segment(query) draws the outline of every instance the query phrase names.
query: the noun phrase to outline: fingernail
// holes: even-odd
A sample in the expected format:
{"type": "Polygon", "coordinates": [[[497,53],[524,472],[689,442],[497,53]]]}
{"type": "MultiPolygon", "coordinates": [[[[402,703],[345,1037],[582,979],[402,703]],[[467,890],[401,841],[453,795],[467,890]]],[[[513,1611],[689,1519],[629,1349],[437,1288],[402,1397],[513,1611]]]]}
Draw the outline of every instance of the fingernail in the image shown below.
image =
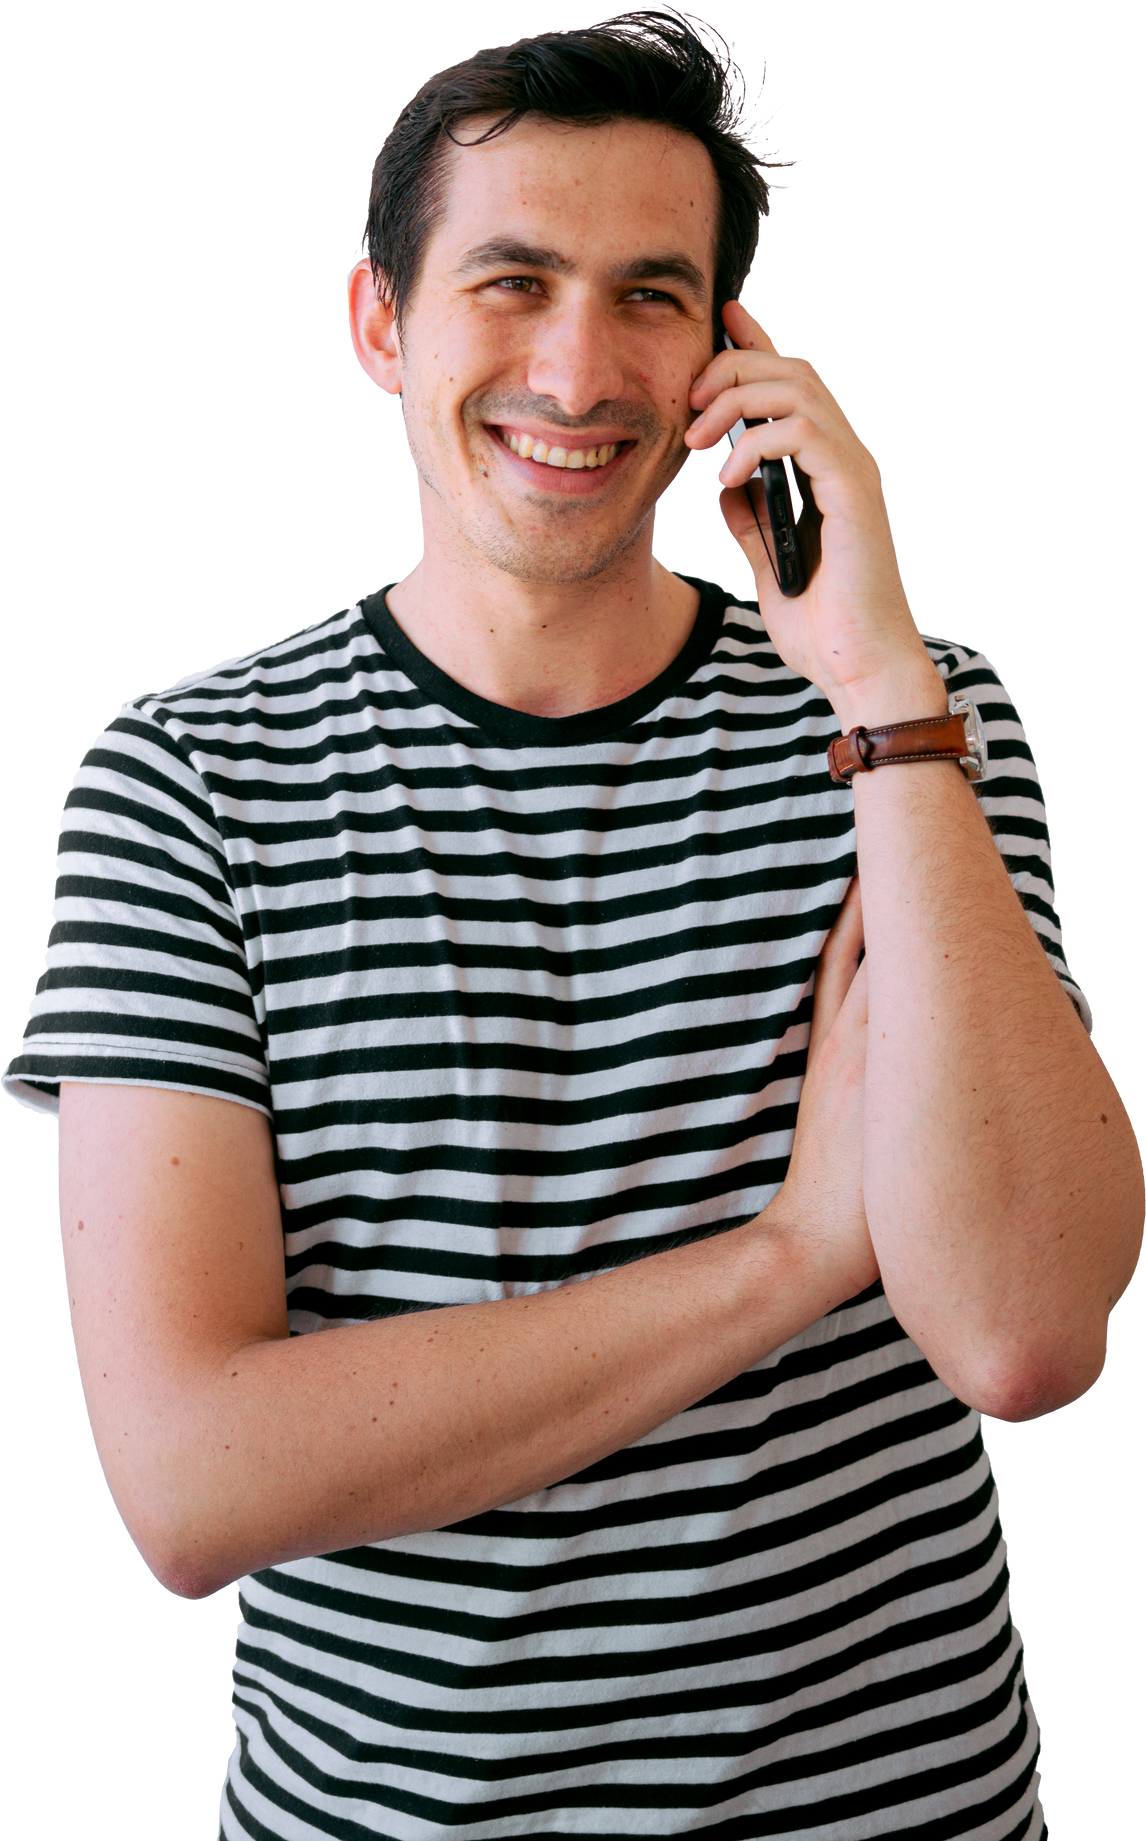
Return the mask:
{"type": "Polygon", "coordinates": [[[718,477],[722,483],[727,484],[726,477],[729,463],[726,462],[720,471],[718,477]]]}

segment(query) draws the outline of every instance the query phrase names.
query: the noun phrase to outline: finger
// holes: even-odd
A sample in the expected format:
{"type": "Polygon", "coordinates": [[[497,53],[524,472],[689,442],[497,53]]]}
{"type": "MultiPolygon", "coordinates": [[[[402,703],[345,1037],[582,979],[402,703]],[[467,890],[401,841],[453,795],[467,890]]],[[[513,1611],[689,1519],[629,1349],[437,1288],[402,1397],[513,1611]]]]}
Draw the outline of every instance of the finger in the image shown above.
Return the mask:
{"type": "Polygon", "coordinates": [[[733,429],[737,420],[764,425],[802,421],[817,432],[838,461],[846,456],[871,467],[872,460],[837,403],[811,366],[801,359],[760,353],[726,352],[713,358],[694,382],[689,392],[689,406],[695,416],[683,436],[690,448],[706,448],[733,429]]]}
{"type": "Polygon", "coordinates": [[[722,311],[723,324],[737,347],[746,350],[774,353],[776,349],[765,331],[753,318],[738,300],[732,300],[724,304],[722,311]]]}
{"type": "Polygon", "coordinates": [[[745,430],[720,470],[719,477],[725,486],[743,485],[751,478],[763,460],[778,460],[789,456],[813,482],[838,468],[838,459],[830,442],[819,427],[807,416],[795,414],[745,430]]]}
{"type": "Polygon", "coordinates": [[[767,357],[779,357],[779,353],[765,331],[737,300],[725,300],[721,318],[737,351],[719,350],[693,381],[693,387],[689,392],[689,405],[698,411],[737,380],[737,352],[758,352],[767,357]]]}
{"type": "Polygon", "coordinates": [[[810,1041],[807,1075],[815,1084],[839,1079],[845,1075],[862,1083],[865,1077],[868,1033],[868,992],[867,963],[864,959],[847,989],[843,1002],[830,1027],[818,1032],[814,1047],[810,1041]]]}
{"type": "MultiPolygon", "coordinates": [[[[776,623],[790,618],[781,590],[775,538],[772,530],[763,483],[757,476],[744,486],[721,491],[719,505],[728,530],[740,546],[754,574],[760,611],[766,627],[771,631],[776,623]]],[[[802,516],[797,525],[799,531],[804,521],[802,516]]]]}
{"type": "MultiPolygon", "coordinates": [[[[855,1035],[864,1030],[868,1021],[868,990],[867,961],[866,957],[859,961],[851,975],[838,1012],[831,1027],[836,1034],[845,1031],[855,1035]]],[[[842,972],[838,976],[842,983],[842,972]]]]}
{"type": "MultiPolygon", "coordinates": [[[[853,879],[840,911],[825,941],[817,967],[812,1027],[809,1045],[809,1069],[813,1063],[823,1040],[840,1015],[860,968],[860,956],[864,943],[861,894],[858,877],[853,879]]],[[[866,976],[863,987],[866,1016],[866,976]]]]}
{"type": "Polygon", "coordinates": [[[731,432],[739,420],[747,423],[793,417],[806,405],[801,401],[798,380],[794,378],[748,379],[738,378],[727,382],[686,430],[684,438],[689,447],[700,448],[708,447],[731,432]]]}
{"type": "Polygon", "coordinates": [[[816,966],[816,991],[813,1002],[813,1025],[807,1046],[810,1069],[829,1034],[833,1030],[842,1010],[857,971],[854,965],[837,965],[828,961],[816,966]]]}
{"type": "Polygon", "coordinates": [[[851,1026],[866,1029],[869,1019],[868,974],[868,962],[866,956],[859,964],[846,996],[840,1018],[851,1026]]]}
{"type": "Polygon", "coordinates": [[[833,957],[842,954],[858,958],[864,942],[861,882],[856,874],[850,882],[839,911],[826,937],[824,951],[833,957]]]}
{"type": "MultiPolygon", "coordinates": [[[[725,390],[742,390],[747,387],[768,390],[793,385],[790,369],[794,360],[774,352],[717,352],[696,378],[689,393],[689,406],[697,419],[685,433],[685,439],[690,438],[697,423],[712,417],[713,407],[725,390]]],[[[743,404],[733,408],[727,427],[744,413],[743,404]]],[[[748,416],[773,413],[768,409],[762,411],[749,407],[748,416]]],[[[777,414],[788,414],[782,406],[777,414]]]]}
{"type": "Polygon", "coordinates": [[[837,1014],[859,966],[864,947],[864,931],[860,880],[857,876],[852,879],[838,914],[826,937],[818,965],[828,991],[836,993],[831,1015],[837,1014]]]}

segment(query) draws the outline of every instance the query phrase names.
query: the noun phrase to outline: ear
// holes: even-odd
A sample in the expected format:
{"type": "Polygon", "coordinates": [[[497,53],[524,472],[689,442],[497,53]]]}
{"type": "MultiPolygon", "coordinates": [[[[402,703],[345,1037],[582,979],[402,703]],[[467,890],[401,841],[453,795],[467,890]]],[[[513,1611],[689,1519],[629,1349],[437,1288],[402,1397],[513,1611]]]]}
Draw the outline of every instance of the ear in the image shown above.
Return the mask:
{"type": "Polygon", "coordinates": [[[350,329],[355,352],[362,367],[379,386],[391,394],[400,394],[402,362],[400,342],[393,309],[379,294],[368,260],[364,259],[355,265],[348,279],[350,329]]]}

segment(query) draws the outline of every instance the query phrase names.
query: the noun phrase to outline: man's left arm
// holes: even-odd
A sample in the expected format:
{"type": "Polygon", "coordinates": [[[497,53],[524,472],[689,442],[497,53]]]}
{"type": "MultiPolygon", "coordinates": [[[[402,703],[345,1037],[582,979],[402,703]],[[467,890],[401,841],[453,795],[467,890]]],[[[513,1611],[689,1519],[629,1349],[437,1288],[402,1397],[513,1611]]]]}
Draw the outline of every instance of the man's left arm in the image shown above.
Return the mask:
{"type": "MultiPolygon", "coordinates": [[[[888,1300],[898,1319],[956,1396],[992,1415],[1025,1419],[1064,1404],[1091,1386],[1103,1366],[1107,1316],[1134,1271],[1143,1214],[1142,1172],[1133,1133],[1118,1095],[1020,904],[970,785],[956,762],[933,761],[876,768],[853,779],[868,988],[864,1193],[869,1225],[888,1300]]],[[[754,566],[765,625],[786,662],[825,690],[845,731],[947,713],[946,687],[922,644],[903,595],[877,469],[811,367],[779,356],[743,308],[730,304],[724,315],[740,350],[716,358],[694,387],[690,445],[708,446],[740,417],[772,419],[745,434],[723,472],[725,518],[754,566]],[[823,517],[821,564],[804,594],[793,601],[779,596],[742,486],[759,459],[791,454],[808,478],[823,517]]]]}
{"type": "Polygon", "coordinates": [[[1132,1131],[1116,1090],[1016,896],[972,789],[955,762],[882,768],[857,778],[855,800],[869,995],[864,1184],[866,1210],[887,1296],[901,1322],[955,1395],[997,1416],[1020,1419],[1061,1406],[1091,1386],[1103,1366],[1107,1315],[1134,1270],[1142,1216],[1141,1170],[1132,1131]]]}

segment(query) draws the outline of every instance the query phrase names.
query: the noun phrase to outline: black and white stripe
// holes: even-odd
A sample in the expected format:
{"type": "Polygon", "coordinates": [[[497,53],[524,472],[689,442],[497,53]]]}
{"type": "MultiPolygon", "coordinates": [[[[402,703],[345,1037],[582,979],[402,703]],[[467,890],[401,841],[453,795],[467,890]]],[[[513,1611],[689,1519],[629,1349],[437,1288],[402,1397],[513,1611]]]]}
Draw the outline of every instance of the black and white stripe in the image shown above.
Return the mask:
{"type": "MultiPolygon", "coordinates": [[[[85,760],[65,814],[55,928],[25,1045],[6,1082],[32,1103],[53,1104],[61,1078],[152,1084],[220,1095],[267,1111],[277,1136],[293,1332],[548,1287],[750,1218],[782,1181],[800,1092],[815,961],[855,866],[851,794],[829,783],[823,749],[837,725],[824,698],[780,662],[752,609],[706,586],[687,651],[654,683],[620,705],[557,721],[519,715],[464,692],[414,650],[377,597],[263,653],[129,705],[85,760]]],[[[222,1804],[228,1839],[672,1836],[1038,1840],[1037,1737],[1009,1612],[997,1503],[976,1415],[952,1398],[893,1320],[878,1285],[638,1444],[551,1489],[451,1528],[269,1569],[245,1581],[234,1691],[239,1738],[222,1804]]],[[[987,662],[957,645],[928,642],[949,683],[978,702],[992,751],[983,804],[1032,922],[1080,1009],[1062,957],[1039,784],[1016,714],[987,662]]]]}

